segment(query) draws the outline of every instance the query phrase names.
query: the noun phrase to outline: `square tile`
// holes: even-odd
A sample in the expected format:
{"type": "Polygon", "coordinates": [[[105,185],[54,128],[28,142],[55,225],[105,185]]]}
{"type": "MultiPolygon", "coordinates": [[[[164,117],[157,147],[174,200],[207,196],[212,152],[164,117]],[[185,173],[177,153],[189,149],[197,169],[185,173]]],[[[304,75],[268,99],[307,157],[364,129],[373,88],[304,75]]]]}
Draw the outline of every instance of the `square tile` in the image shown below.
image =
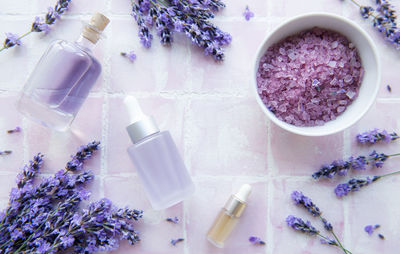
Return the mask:
{"type": "Polygon", "coordinates": [[[192,171],[196,175],[229,175],[233,176],[244,175],[263,175],[267,174],[267,131],[264,114],[260,111],[259,107],[254,99],[236,98],[230,98],[228,99],[220,98],[208,99],[193,99],[190,106],[188,125],[186,128],[188,135],[186,140],[190,151],[190,159],[192,171]]]}

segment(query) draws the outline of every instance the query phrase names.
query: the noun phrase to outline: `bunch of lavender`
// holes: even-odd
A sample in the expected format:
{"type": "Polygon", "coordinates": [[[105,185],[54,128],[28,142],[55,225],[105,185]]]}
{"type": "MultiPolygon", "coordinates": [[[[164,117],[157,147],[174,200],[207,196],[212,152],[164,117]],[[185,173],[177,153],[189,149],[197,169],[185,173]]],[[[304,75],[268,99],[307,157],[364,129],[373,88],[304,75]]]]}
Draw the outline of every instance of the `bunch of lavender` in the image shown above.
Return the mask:
{"type": "Polygon", "coordinates": [[[31,161],[17,177],[17,187],[11,190],[9,205],[0,215],[0,253],[54,253],[62,251],[70,251],[76,253],[90,253],[111,250],[117,248],[119,240],[126,239],[133,245],[140,239],[134,229],[131,222],[139,219],[142,215],[142,211],[116,208],[109,200],[103,199],[89,205],[88,209],[79,209],[80,202],[89,198],[90,192],[84,188],[85,184],[91,181],[94,176],[90,171],[80,172],[85,161],[91,157],[95,151],[99,149],[99,142],[93,142],[81,147],[79,150],[66,165],[64,169],[59,171],[52,177],[46,178],[38,185],[34,185],[34,180],[43,162],[43,157],[40,153],[31,161]]]}
{"type": "Polygon", "coordinates": [[[355,170],[365,170],[367,165],[372,165],[376,167],[381,168],[386,160],[392,157],[399,156],[400,153],[396,154],[387,155],[383,153],[378,153],[374,150],[369,156],[359,156],[355,158],[352,155],[347,161],[339,160],[334,160],[331,164],[327,164],[322,166],[319,171],[315,172],[312,176],[314,179],[327,178],[332,178],[336,175],[343,176],[347,175],[347,174],[350,169],[355,170]]]}
{"type": "Polygon", "coordinates": [[[48,33],[50,30],[50,26],[54,24],[58,18],[68,10],[68,6],[72,0],[58,0],[54,7],[49,7],[46,16],[43,18],[39,17],[35,17],[35,21],[33,22],[30,30],[21,36],[11,33],[6,33],[6,38],[3,44],[3,48],[0,48],[0,52],[5,49],[7,49],[21,44],[21,39],[26,36],[33,32],[43,32],[48,33]]]}
{"type": "Polygon", "coordinates": [[[332,224],[327,221],[327,219],[323,218],[320,209],[314,204],[310,198],[306,196],[301,192],[297,191],[292,191],[291,197],[295,204],[299,205],[306,209],[312,216],[320,218],[326,230],[331,233],[335,240],[331,240],[326,237],[321,235],[319,231],[312,227],[310,222],[304,223],[301,219],[291,216],[288,222],[289,226],[304,233],[308,233],[312,235],[317,235],[321,237],[321,243],[336,246],[342,249],[346,253],[351,253],[345,249],[337,236],[334,231],[332,224]]]}
{"type": "Polygon", "coordinates": [[[137,2],[132,0],[132,15],[135,19],[139,27],[138,35],[143,46],[147,48],[151,47],[153,36],[150,31],[154,26],[160,39],[161,44],[166,45],[171,45],[173,41],[173,36],[174,32],[183,33],[190,39],[193,44],[203,49],[205,55],[211,55],[216,61],[224,60],[223,46],[229,45],[232,39],[231,35],[221,30],[208,20],[214,17],[214,13],[225,7],[224,3],[219,0],[137,0],[137,2]]]}
{"type": "Polygon", "coordinates": [[[400,30],[397,24],[397,19],[396,12],[393,7],[388,0],[375,0],[376,4],[376,9],[370,6],[364,6],[360,4],[354,0],[350,0],[357,5],[360,10],[360,15],[365,19],[372,19],[372,25],[381,33],[382,33],[386,40],[393,44],[396,48],[396,49],[400,50],[400,30]]]}
{"type": "Polygon", "coordinates": [[[384,141],[387,143],[389,143],[400,138],[396,132],[389,133],[385,130],[380,131],[379,129],[375,128],[375,129],[361,133],[356,136],[357,141],[362,144],[374,144],[378,142],[384,141]]]}
{"type": "Polygon", "coordinates": [[[396,171],[391,173],[383,175],[378,176],[368,177],[364,179],[354,179],[356,178],[351,179],[346,183],[341,184],[337,185],[337,186],[334,191],[337,197],[342,197],[347,195],[352,192],[358,191],[363,187],[367,186],[385,177],[394,175],[400,173],[400,171],[396,171]]]}

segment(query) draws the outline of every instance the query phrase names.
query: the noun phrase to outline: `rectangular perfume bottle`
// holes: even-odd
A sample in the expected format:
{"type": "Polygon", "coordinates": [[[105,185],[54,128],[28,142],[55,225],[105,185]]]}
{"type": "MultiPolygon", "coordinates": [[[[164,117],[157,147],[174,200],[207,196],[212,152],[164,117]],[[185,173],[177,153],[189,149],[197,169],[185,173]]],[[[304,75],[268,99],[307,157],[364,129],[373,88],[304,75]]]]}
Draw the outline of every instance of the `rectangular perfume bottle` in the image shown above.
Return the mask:
{"type": "Polygon", "coordinates": [[[28,80],[23,90],[18,105],[19,111],[29,118],[46,126],[54,129],[62,131],[67,129],[73,120],[89,94],[89,92],[95,83],[101,72],[101,66],[97,59],[93,56],[92,51],[98,39],[101,32],[108,23],[108,19],[104,16],[100,14],[96,14],[92,19],[90,24],[85,27],[79,39],[75,42],[71,42],[59,40],[52,43],[41,58],[28,80]]]}
{"type": "Polygon", "coordinates": [[[133,97],[128,97],[125,101],[130,112],[131,119],[135,119],[127,128],[128,133],[133,143],[128,149],[128,153],[133,163],[150,202],[153,208],[157,210],[164,209],[181,202],[194,192],[194,185],[175,144],[169,132],[167,131],[160,131],[153,117],[143,115],[137,102],[133,97]]]}

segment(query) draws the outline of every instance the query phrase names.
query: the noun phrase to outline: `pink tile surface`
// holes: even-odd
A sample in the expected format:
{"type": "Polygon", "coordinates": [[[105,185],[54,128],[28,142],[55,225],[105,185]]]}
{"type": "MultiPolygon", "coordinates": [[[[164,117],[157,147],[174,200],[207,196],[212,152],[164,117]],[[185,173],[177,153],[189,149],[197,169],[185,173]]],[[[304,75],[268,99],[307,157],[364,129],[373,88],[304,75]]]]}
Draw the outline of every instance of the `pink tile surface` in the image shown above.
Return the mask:
{"type": "MultiPolygon", "coordinates": [[[[350,177],[316,182],[309,176],[324,163],[352,155],[367,154],[374,149],[390,154],[399,152],[400,140],[389,145],[363,146],[356,143],[354,138],[357,133],[377,127],[399,132],[400,122],[400,81],[398,73],[400,66],[400,54],[384,41],[368,22],[360,18],[358,9],[348,1],[328,0],[261,0],[227,1],[227,8],[216,16],[215,23],[233,36],[232,45],[226,48],[226,59],[224,63],[215,63],[181,35],[176,35],[173,47],[162,47],[155,35],[152,49],[144,49],[139,42],[135,20],[131,17],[129,0],[72,0],[70,12],[57,22],[50,35],[33,34],[23,39],[23,45],[0,53],[0,150],[11,149],[13,154],[0,157],[0,209],[7,205],[9,191],[14,184],[17,171],[35,154],[42,151],[46,156],[42,172],[48,174],[62,168],[79,146],[94,140],[102,140],[102,148],[85,166],[95,171],[96,179],[90,186],[93,192],[91,200],[108,197],[118,206],[144,209],[144,218],[136,224],[143,240],[133,247],[124,242],[116,253],[149,253],[215,254],[222,253],[237,254],[248,253],[289,254],[342,253],[339,249],[320,244],[318,240],[295,232],[287,226],[284,220],[290,213],[309,220],[325,233],[320,222],[298,207],[289,199],[292,190],[300,190],[313,199],[333,225],[346,247],[355,254],[396,253],[398,249],[400,205],[398,201],[400,176],[380,180],[367,188],[342,199],[336,199],[333,189],[337,185],[350,177]],[[345,131],[331,136],[315,138],[303,137],[286,132],[268,121],[252,96],[253,59],[258,47],[268,33],[286,19],[296,15],[318,11],[340,14],[353,20],[368,32],[377,45],[382,65],[382,79],[377,101],[369,111],[356,125],[345,131]],[[94,11],[102,11],[112,20],[105,33],[106,37],[98,43],[94,53],[103,64],[103,72],[72,126],[71,131],[64,133],[53,132],[20,116],[14,105],[28,76],[50,42],[56,39],[74,40],[79,34],[83,21],[87,21],[94,11]],[[161,129],[170,131],[197,187],[195,194],[184,202],[165,210],[155,211],[151,208],[135,170],[125,150],[132,144],[124,128],[130,123],[122,100],[126,94],[137,96],[145,113],[155,117],[161,129]],[[232,192],[236,191],[244,183],[250,183],[254,188],[246,210],[237,227],[228,240],[225,249],[217,249],[208,242],[205,236],[215,217],[232,192]],[[376,234],[369,236],[362,229],[369,224],[380,224],[385,241],[380,240],[376,234]],[[268,243],[264,246],[253,246],[247,240],[250,235],[257,235],[268,243]],[[132,63],[118,54],[134,49],[138,60],[132,63]],[[248,22],[241,16],[247,4],[256,16],[248,22]],[[5,131],[21,125],[23,132],[9,135],[5,131]],[[166,222],[166,218],[176,216],[181,219],[177,225],[166,222]],[[172,247],[169,240],[182,237],[186,240],[172,247]],[[392,88],[391,94],[385,87],[389,84],[392,88]]],[[[0,1],[0,40],[5,32],[25,33],[36,15],[44,15],[47,7],[54,5],[55,0],[0,1]]],[[[363,175],[375,175],[398,169],[399,158],[390,158],[383,168],[366,170],[363,175]]]]}

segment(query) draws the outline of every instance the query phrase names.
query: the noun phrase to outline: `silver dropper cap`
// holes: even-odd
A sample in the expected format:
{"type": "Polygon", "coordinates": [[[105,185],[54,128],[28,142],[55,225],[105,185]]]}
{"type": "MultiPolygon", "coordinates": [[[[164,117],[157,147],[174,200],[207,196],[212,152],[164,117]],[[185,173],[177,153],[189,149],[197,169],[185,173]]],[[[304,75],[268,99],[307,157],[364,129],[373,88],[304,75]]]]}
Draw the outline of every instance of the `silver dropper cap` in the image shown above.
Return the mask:
{"type": "Polygon", "coordinates": [[[143,119],[133,123],[126,128],[129,135],[133,143],[136,143],[145,138],[156,133],[160,132],[160,131],[153,117],[151,116],[145,116],[143,119]]]}
{"type": "Polygon", "coordinates": [[[124,100],[124,102],[127,108],[130,118],[133,123],[129,125],[126,129],[133,143],[137,143],[141,140],[160,131],[153,117],[144,115],[135,97],[131,96],[127,96],[124,100]]]}

